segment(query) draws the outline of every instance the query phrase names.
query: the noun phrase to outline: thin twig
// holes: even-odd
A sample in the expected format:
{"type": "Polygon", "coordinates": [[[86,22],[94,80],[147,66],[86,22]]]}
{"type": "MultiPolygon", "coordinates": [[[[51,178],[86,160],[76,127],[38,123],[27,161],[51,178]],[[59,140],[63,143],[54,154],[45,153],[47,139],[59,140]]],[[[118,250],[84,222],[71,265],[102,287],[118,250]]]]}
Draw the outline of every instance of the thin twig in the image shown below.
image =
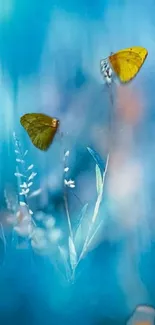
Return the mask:
{"type": "Polygon", "coordinates": [[[114,83],[113,83],[109,85],[107,85],[108,89],[109,97],[111,105],[111,108],[109,110],[109,141],[108,148],[109,154],[111,157],[111,153],[113,148],[113,142],[115,134],[115,107],[113,95],[113,87],[114,83]]]}
{"type": "Polygon", "coordinates": [[[72,229],[70,216],[69,211],[68,204],[67,195],[65,187],[65,184],[64,186],[64,202],[65,208],[67,219],[69,230],[70,236],[72,239],[73,241],[73,233],[72,229]]]}
{"type": "Polygon", "coordinates": [[[79,203],[80,203],[80,204],[82,208],[84,204],[82,203],[80,199],[75,193],[75,191],[74,193],[72,189],[71,188],[71,193],[75,196],[79,203]]]}

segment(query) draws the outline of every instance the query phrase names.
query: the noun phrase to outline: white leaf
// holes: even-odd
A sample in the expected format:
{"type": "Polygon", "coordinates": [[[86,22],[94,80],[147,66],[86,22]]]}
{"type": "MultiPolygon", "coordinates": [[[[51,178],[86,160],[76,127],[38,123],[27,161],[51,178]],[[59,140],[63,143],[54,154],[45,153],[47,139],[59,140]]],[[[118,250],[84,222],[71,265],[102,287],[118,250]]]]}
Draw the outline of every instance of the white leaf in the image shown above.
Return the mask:
{"type": "Polygon", "coordinates": [[[19,192],[19,196],[20,194],[21,196],[26,194],[22,191],[23,192],[19,192]]]}
{"type": "Polygon", "coordinates": [[[109,160],[109,155],[108,155],[105,168],[103,175],[102,183],[103,181],[102,189],[98,195],[94,210],[92,218],[92,223],[95,223],[97,217],[101,202],[102,202],[103,188],[104,183],[106,174],[107,172],[109,160]]]}
{"type": "Polygon", "coordinates": [[[76,231],[74,239],[74,243],[75,243],[78,254],[79,254],[80,251],[82,247],[83,241],[82,226],[80,223],[76,231]]]}
{"type": "Polygon", "coordinates": [[[65,157],[68,157],[69,155],[69,151],[68,149],[65,153],[65,157]]]}
{"type": "Polygon", "coordinates": [[[96,163],[96,183],[97,193],[100,194],[103,188],[103,182],[101,172],[99,167],[96,163]]]}
{"type": "Polygon", "coordinates": [[[64,172],[68,172],[69,171],[69,167],[65,167],[67,168],[64,168],[64,172]]]}
{"type": "Polygon", "coordinates": [[[69,187],[74,188],[75,186],[75,182],[72,180],[71,179],[67,181],[68,180],[64,179],[64,184],[69,187]]]}
{"type": "Polygon", "coordinates": [[[29,181],[33,179],[37,174],[37,173],[32,172],[28,179],[29,181]]]}
{"type": "Polygon", "coordinates": [[[13,174],[17,177],[23,177],[24,175],[20,173],[15,173],[13,174]]]}
{"type": "Polygon", "coordinates": [[[32,163],[27,169],[27,170],[31,170],[34,166],[32,163]]]}
{"type": "Polygon", "coordinates": [[[95,248],[98,243],[99,245],[99,243],[103,238],[103,234],[101,234],[103,233],[99,234],[99,231],[103,223],[103,220],[101,220],[99,224],[98,224],[96,228],[94,228],[93,232],[87,244],[87,252],[95,248]],[[97,235],[99,236],[96,236],[97,235]]]}
{"type": "Polygon", "coordinates": [[[30,215],[33,215],[33,212],[30,208],[29,211],[30,215]]]}
{"type": "Polygon", "coordinates": [[[26,206],[26,203],[22,201],[19,202],[20,206],[26,206]]]}
{"type": "Polygon", "coordinates": [[[27,155],[28,151],[27,149],[24,154],[24,157],[27,155]]]}
{"type": "Polygon", "coordinates": [[[83,220],[86,215],[87,210],[88,206],[88,203],[86,203],[82,209],[80,215],[79,225],[82,224],[83,220]]]}
{"type": "Polygon", "coordinates": [[[69,187],[71,188],[75,188],[75,184],[70,184],[69,187]]]}
{"type": "Polygon", "coordinates": [[[87,204],[85,204],[81,211],[80,216],[79,224],[75,234],[74,241],[76,248],[78,251],[79,252],[82,247],[83,239],[83,220],[85,219],[88,206],[88,202],[87,204]]]}
{"type": "Polygon", "coordinates": [[[39,195],[42,191],[42,189],[40,188],[37,190],[32,192],[29,196],[29,198],[35,197],[39,195]]]}
{"type": "Polygon", "coordinates": [[[71,237],[69,237],[69,247],[70,263],[73,271],[75,269],[77,262],[77,256],[75,246],[73,241],[71,237]]]}
{"type": "Polygon", "coordinates": [[[27,185],[25,181],[24,183],[19,186],[22,188],[27,188],[27,185]]]}
{"type": "Polygon", "coordinates": [[[18,159],[17,157],[16,162],[23,163],[24,163],[24,160],[18,159]]]}
{"type": "Polygon", "coordinates": [[[24,189],[21,190],[23,191],[18,194],[23,195],[24,195],[28,194],[30,190],[28,189],[24,190],[24,189]]]}
{"type": "Polygon", "coordinates": [[[28,183],[28,187],[31,187],[33,184],[33,182],[29,182],[31,183],[28,183]]]}

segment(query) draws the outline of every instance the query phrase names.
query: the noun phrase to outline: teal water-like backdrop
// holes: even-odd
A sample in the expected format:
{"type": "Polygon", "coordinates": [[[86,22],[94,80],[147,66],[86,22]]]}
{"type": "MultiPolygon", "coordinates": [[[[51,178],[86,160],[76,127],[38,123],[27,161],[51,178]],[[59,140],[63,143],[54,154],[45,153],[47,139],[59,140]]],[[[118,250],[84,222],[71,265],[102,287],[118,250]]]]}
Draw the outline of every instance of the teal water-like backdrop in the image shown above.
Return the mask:
{"type": "MultiPolygon", "coordinates": [[[[154,96],[155,74],[155,20],[154,16],[155,2],[151,0],[100,0],[96,1],[46,0],[0,0],[0,226],[0,324],[44,325],[69,324],[93,325],[108,324],[124,324],[137,305],[144,304],[155,306],[155,281],[154,277],[155,259],[154,235],[155,213],[154,195],[155,183],[155,129],[154,96]],[[107,57],[110,53],[129,46],[143,46],[148,49],[148,56],[144,65],[131,86],[124,88],[115,97],[125,110],[118,112],[116,145],[113,151],[113,159],[109,169],[108,184],[104,189],[103,198],[98,216],[103,222],[100,233],[96,238],[91,248],[78,265],[74,283],[68,282],[64,279],[64,267],[59,260],[57,248],[68,247],[68,230],[66,214],[64,210],[63,189],[62,182],[64,149],[69,151],[67,163],[69,167],[69,179],[75,181],[75,188],[68,188],[69,207],[73,229],[78,229],[81,208],[88,204],[88,211],[78,244],[86,237],[86,229],[93,214],[96,200],[95,163],[87,147],[93,148],[101,156],[103,169],[105,169],[108,147],[109,111],[111,107],[109,96],[100,72],[100,59],[107,57]],[[34,243],[30,235],[25,239],[19,228],[23,215],[17,215],[20,209],[18,203],[23,200],[19,194],[21,189],[19,176],[15,177],[14,173],[20,173],[20,164],[14,137],[13,131],[19,139],[23,152],[28,151],[25,156],[26,164],[37,174],[33,182],[33,193],[39,189],[30,200],[29,204],[39,229],[45,229],[49,215],[55,227],[50,246],[44,247],[45,242],[39,237],[40,250],[33,247],[34,243]],[[41,112],[60,119],[60,131],[63,137],[58,132],[50,149],[46,152],[41,152],[34,147],[20,123],[20,117],[27,112],[41,112]]],[[[74,248],[70,245],[71,264],[77,263],[74,248]]]]}

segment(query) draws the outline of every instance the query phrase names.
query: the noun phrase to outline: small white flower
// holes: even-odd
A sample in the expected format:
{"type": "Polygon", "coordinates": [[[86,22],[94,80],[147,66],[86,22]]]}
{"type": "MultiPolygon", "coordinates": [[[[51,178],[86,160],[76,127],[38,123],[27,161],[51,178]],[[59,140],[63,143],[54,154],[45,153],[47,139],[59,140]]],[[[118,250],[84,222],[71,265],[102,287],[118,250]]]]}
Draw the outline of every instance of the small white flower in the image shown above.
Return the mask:
{"type": "Polygon", "coordinates": [[[23,188],[22,191],[18,194],[21,195],[27,195],[28,194],[30,190],[28,189],[24,190],[23,188]]]}
{"type": "Polygon", "coordinates": [[[41,227],[40,229],[39,227],[35,229],[32,235],[32,239],[37,240],[35,241],[39,241],[41,239],[45,238],[45,232],[41,227]]]}
{"type": "Polygon", "coordinates": [[[49,230],[48,236],[50,241],[53,242],[58,241],[61,237],[62,239],[62,231],[59,229],[54,229],[50,231],[49,230]]]}
{"type": "Polygon", "coordinates": [[[20,206],[26,206],[26,203],[22,201],[19,202],[20,206]]]}
{"type": "Polygon", "coordinates": [[[47,218],[45,221],[44,219],[44,224],[46,228],[53,228],[55,224],[55,219],[52,217],[47,218]]]}
{"type": "Polygon", "coordinates": [[[69,187],[72,188],[76,187],[75,186],[75,182],[72,180],[71,179],[67,181],[68,180],[64,179],[64,184],[69,187]]]}
{"type": "Polygon", "coordinates": [[[66,151],[64,156],[67,157],[68,157],[70,152],[69,151],[68,149],[67,151],[66,151]]]}
{"type": "Polygon", "coordinates": [[[68,172],[69,171],[69,167],[65,167],[67,168],[64,168],[64,172],[68,172]]]}
{"type": "Polygon", "coordinates": [[[70,179],[68,182],[70,184],[74,184],[74,181],[70,179]]]}

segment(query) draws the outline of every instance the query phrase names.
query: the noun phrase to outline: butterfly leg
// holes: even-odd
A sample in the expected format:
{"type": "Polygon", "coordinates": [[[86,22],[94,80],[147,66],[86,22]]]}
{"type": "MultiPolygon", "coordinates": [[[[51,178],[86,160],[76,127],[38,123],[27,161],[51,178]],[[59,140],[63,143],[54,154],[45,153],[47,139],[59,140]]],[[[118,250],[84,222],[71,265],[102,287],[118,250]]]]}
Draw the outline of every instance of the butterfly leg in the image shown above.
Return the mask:
{"type": "Polygon", "coordinates": [[[113,77],[112,74],[112,70],[109,65],[107,61],[105,60],[101,60],[100,63],[100,69],[101,73],[103,76],[107,84],[111,84],[113,80],[112,77],[113,77]]]}

